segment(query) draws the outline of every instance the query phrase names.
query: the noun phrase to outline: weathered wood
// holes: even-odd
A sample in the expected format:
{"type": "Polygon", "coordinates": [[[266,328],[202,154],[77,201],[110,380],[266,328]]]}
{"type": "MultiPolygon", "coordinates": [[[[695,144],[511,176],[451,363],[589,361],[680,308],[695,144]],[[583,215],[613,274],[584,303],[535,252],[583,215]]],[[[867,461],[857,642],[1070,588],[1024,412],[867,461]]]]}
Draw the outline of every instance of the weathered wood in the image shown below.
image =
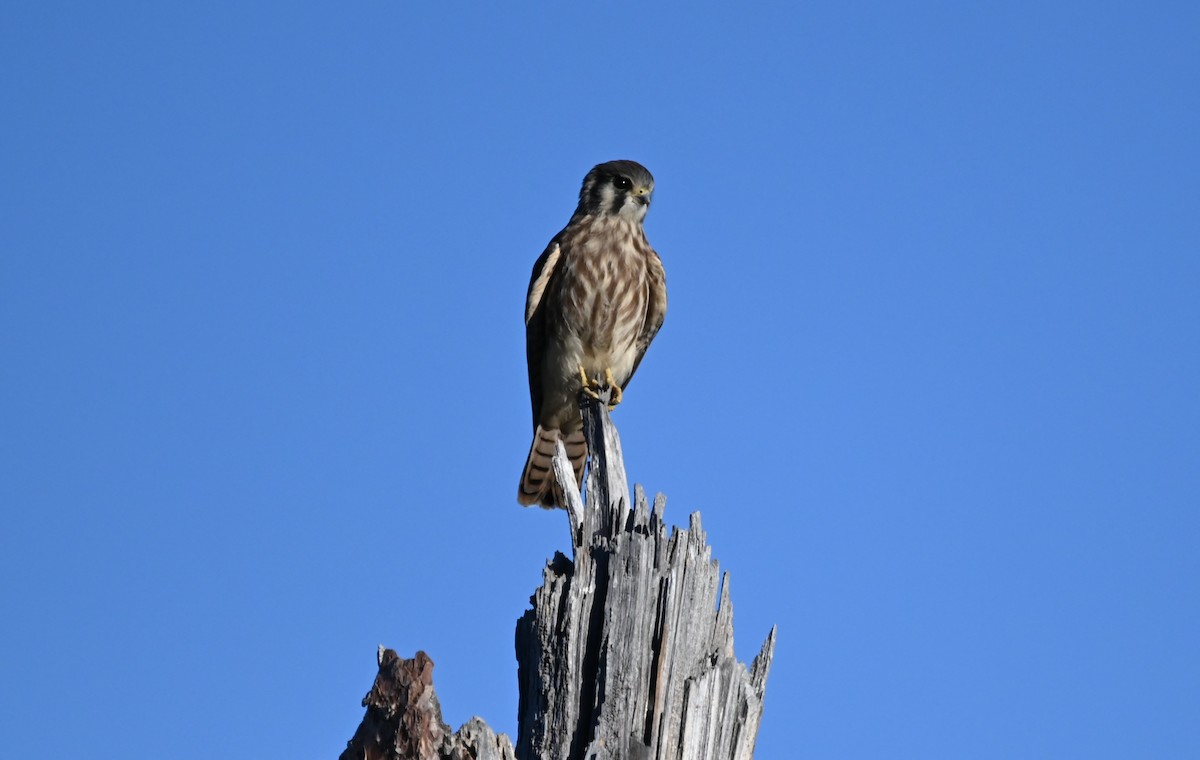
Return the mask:
{"type": "Polygon", "coordinates": [[[380,647],[377,654],[378,673],[373,687],[362,701],[367,711],[356,733],[340,756],[340,760],[515,760],[512,744],[506,735],[497,735],[479,718],[472,718],[455,733],[443,722],[440,707],[432,683],[433,661],[421,650],[412,660],[400,658],[395,651],[380,647]]]}
{"type": "Polygon", "coordinates": [[[477,717],[452,735],[442,719],[432,684],[432,661],[421,651],[413,661],[381,648],[377,682],[363,702],[368,711],[342,760],[460,760],[751,760],[776,636],[773,628],[749,669],[735,659],[729,577],[712,558],[698,512],[690,516],[688,528],[668,531],[662,517],[666,498],[657,495],[652,509],[639,486],[631,504],[618,436],[602,400],[585,399],[582,405],[590,454],[583,497],[561,441],[552,464],[558,492],[569,516],[573,560],[557,552],[543,571],[544,581],[516,626],[519,693],[519,729],[515,753],[507,736],[495,734],[477,717]]]}
{"type": "MultiPolygon", "coordinates": [[[[601,517],[607,518],[620,516],[628,511],[630,504],[629,488],[619,438],[609,415],[607,406],[612,389],[605,389],[597,400],[581,394],[580,409],[584,424],[584,431],[589,450],[588,471],[588,482],[585,492],[589,495],[588,506],[597,507],[608,505],[610,509],[601,509],[601,517]]],[[[610,533],[612,526],[606,523],[605,527],[610,533]]]]}
{"type": "MultiPolygon", "coordinates": [[[[657,497],[652,511],[640,487],[631,511],[617,434],[602,402],[589,401],[584,407],[590,458],[581,523],[573,532],[574,562],[559,554],[546,566],[543,586],[533,595],[533,607],[519,620],[516,637],[520,690],[517,757],[523,760],[588,760],[603,758],[672,760],[751,759],[775,637],[773,629],[749,670],[734,658],[732,619],[728,574],[723,578],[707,544],[698,513],[691,516],[688,529],[668,532],[662,517],[665,499],[657,497]]],[[[564,449],[558,449],[555,470],[560,489],[569,497],[576,490],[564,449]]]]}

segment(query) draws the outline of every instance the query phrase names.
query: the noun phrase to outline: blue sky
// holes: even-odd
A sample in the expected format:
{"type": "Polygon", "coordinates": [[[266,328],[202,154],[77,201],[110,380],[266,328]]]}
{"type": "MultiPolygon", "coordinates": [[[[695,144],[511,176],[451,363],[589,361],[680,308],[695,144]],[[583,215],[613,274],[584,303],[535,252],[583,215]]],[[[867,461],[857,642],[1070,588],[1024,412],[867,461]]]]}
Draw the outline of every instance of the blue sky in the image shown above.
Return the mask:
{"type": "Polygon", "coordinates": [[[646,231],[666,264],[671,305],[665,325],[616,414],[631,479],[667,495],[670,522],[701,510],[715,556],[731,574],[739,657],[750,658],[774,623],[780,631],[757,754],[761,758],[1182,758],[1200,755],[1200,47],[1200,10],[1192,3],[1012,3],[504,6],[400,3],[65,3],[8,2],[0,26],[3,144],[0,153],[0,604],[0,755],[25,758],[59,745],[107,759],[170,751],[173,758],[335,756],[355,730],[378,644],[430,653],[446,719],[456,726],[475,714],[509,733],[517,726],[513,628],[551,555],[568,544],[564,515],[517,507],[514,489],[530,440],[521,309],[532,262],[571,213],[580,180],[593,163],[620,157],[642,161],[658,180],[646,231]]]}

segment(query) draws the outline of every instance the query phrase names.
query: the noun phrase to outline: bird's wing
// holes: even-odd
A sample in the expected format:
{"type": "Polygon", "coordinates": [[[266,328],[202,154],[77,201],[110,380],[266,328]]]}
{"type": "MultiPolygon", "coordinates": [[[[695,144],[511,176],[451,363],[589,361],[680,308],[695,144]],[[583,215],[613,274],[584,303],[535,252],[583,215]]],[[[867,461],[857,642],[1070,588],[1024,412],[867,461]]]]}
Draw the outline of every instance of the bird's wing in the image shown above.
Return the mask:
{"type": "Polygon", "coordinates": [[[536,429],[543,395],[541,384],[541,368],[546,339],[545,310],[543,302],[547,289],[561,256],[561,250],[557,238],[551,241],[534,265],[528,290],[525,314],[528,374],[534,428],[536,429]]]}
{"type": "Polygon", "coordinates": [[[638,368],[650,344],[663,324],[667,308],[667,296],[665,280],[665,272],[661,260],[656,252],[652,251],[648,260],[647,273],[648,288],[647,309],[642,330],[637,339],[637,355],[631,371],[622,388],[626,387],[638,368]]]}
{"type": "Polygon", "coordinates": [[[528,290],[525,317],[526,325],[528,326],[540,307],[545,290],[555,269],[561,254],[559,243],[554,239],[537,260],[534,265],[528,290]]]}

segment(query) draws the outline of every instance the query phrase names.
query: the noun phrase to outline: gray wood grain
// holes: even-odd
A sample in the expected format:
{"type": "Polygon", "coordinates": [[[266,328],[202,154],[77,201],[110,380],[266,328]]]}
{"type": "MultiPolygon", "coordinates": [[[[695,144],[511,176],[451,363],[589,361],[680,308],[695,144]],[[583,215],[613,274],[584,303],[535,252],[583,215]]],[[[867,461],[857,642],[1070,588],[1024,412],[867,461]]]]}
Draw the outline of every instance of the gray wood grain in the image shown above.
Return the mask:
{"type": "MultiPolygon", "coordinates": [[[[631,510],[618,437],[603,404],[590,401],[584,408],[591,458],[586,483],[586,507],[567,502],[573,528],[574,561],[559,554],[546,565],[543,584],[517,627],[520,697],[517,757],[523,760],[580,760],[595,758],[679,760],[752,757],[775,640],[773,629],[749,669],[735,659],[728,573],[723,577],[707,543],[698,513],[691,515],[688,528],[669,531],[663,520],[664,499],[659,495],[652,510],[639,487],[631,510]]],[[[564,495],[577,494],[564,449],[555,457],[555,472],[564,495]]]]}
{"type": "Polygon", "coordinates": [[[729,574],[722,574],[706,540],[699,513],[691,514],[687,529],[668,529],[663,517],[665,498],[660,494],[651,506],[639,486],[631,502],[618,436],[603,402],[588,400],[582,405],[590,457],[583,495],[560,441],[552,467],[568,518],[573,558],[557,553],[543,570],[543,582],[516,627],[519,695],[517,747],[475,717],[453,734],[443,721],[432,681],[433,661],[422,651],[412,661],[380,648],[377,682],[362,702],[368,710],[341,760],[739,760],[751,760],[761,718],[766,681],[775,645],[774,627],[749,667],[735,660],[729,574]]]}

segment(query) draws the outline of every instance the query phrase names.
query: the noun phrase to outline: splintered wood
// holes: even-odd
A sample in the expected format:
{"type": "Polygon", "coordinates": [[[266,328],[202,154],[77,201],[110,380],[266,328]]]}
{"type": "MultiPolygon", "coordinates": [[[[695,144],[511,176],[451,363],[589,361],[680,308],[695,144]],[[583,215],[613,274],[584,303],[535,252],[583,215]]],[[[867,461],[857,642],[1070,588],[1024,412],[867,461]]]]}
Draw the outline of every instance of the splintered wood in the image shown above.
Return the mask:
{"type": "Polygon", "coordinates": [[[555,471],[573,519],[574,562],[559,554],[545,567],[543,584],[517,627],[520,697],[517,757],[523,760],[598,759],[706,760],[710,758],[749,760],[752,756],[775,639],[773,628],[749,669],[735,659],[728,573],[723,578],[707,544],[698,513],[691,515],[688,528],[669,531],[662,518],[665,500],[659,495],[652,511],[639,487],[631,511],[617,435],[602,403],[592,402],[585,407],[592,460],[586,484],[587,504],[581,506],[564,450],[558,450],[555,471]]]}
{"type": "Polygon", "coordinates": [[[477,717],[453,734],[443,722],[432,684],[432,661],[423,653],[408,661],[381,649],[377,684],[363,701],[368,714],[341,759],[396,760],[664,760],[751,760],[762,714],[765,686],[776,640],[773,628],[749,668],[735,659],[729,577],[712,558],[698,512],[691,515],[687,529],[669,530],[663,519],[664,497],[656,497],[652,510],[640,486],[631,505],[618,437],[603,402],[589,399],[582,404],[590,459],[584,499],[576,488],[574,473],[560,442],[553,466],[558,488],[569,517],[573,560],[558,552],[543,571],[544,582],[531,599],[532,607],[516,623],[519,694],[519,726],[515,754],[507,736],[495,734],[477,717]]]}

